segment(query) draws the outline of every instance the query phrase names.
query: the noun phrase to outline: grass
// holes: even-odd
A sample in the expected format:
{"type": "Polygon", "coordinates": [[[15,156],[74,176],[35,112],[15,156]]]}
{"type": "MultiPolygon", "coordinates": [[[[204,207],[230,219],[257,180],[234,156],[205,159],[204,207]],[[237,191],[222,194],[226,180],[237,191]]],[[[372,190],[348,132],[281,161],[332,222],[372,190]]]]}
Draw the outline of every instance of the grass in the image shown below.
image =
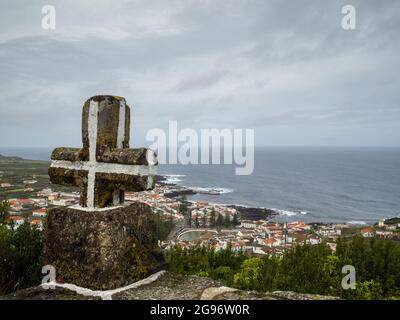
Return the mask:
{"type": "Polygon", "coordinates": [[[24,189],[20,188],[22,189],[16,189],[3,191],[3,193],[8,194],[6,193],[20,192],[24,192],[24,189]]]}

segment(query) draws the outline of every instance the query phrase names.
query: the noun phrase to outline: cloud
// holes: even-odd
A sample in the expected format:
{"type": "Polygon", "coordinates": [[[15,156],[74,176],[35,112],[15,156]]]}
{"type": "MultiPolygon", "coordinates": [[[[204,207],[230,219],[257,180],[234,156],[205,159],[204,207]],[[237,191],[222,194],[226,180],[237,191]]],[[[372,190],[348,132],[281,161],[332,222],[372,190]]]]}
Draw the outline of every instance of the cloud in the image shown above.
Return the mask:
{"type": "Polygon", "coordinates": [[[300,1],[253,0],[233,1],[126,1],[76,1],[30,1],[22,4],[9,0],[4,0],[0,14],[0,87],[2,94],[0,102],[0,146],[15,146],[80,145],[81,106],[88,97],[100,93],[125,96],[132,107],[132,140],[136,146],[144,143],[145,132],[153,127],[168,128],[168,120],[178,120],[180,127],[201,128],[256,128],[256,144],[364,144],[373,143],[399,145],[400,137],[400,103],[398,61],[399,44],[396,38],[400,29],[398,1],[386,1],[384,6],[370,0],[353,1],[357,14],[357,30],[347,32],[341,28],[341,7],[348,3],[340,0],[326,2],[306,0],[300,1]],[[57,29],[51,32],[41,29],[41,7],[45,4],[54,4],[57,14],[57,29]],[[276,141],[269,137],[273,131],[276,141]]]}

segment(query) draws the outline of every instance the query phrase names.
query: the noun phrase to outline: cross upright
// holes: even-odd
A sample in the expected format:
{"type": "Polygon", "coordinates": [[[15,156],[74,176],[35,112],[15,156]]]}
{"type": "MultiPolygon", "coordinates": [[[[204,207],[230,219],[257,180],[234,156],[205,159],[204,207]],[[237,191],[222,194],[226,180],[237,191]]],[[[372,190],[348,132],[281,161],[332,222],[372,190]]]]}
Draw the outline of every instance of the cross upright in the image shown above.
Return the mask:
{"type": "Polygon", "coordinates": [[[82,132],[83,148],[57,148],[53,150],[51,157],[52,162],[48,171],[51,182],[56,184],[80,186],[80,206],[90,208],[102,208],[120,205],[124,203],[124,191],[141,191],[154,189],[157,160],[155,153],[150,149],[143,148],[129,149],[130,109],[124,98],[110,95],[99,95],[90,98],[84,104],[82,114],[82,132]]]}

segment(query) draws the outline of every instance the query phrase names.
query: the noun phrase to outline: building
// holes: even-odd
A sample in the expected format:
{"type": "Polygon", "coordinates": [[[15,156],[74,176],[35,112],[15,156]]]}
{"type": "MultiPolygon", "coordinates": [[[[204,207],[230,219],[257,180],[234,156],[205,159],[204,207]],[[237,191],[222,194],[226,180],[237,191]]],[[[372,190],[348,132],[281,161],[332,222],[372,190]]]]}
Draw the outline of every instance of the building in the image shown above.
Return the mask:
{"type": "Polygon", "coordinates": [[[374,235],[374,229],[371,227],[367,227],[360,230],[362,236],[366,238],[369,237],[373,237],[374,235]]]}
{"type": "Polygon", "coordinates": [[[14,211],[20,211],[22,210],[22,206],[20,202],[16,199],[10,199],[9,201],[10,209],[14,211]]]}
{"type": "Polygon", "coordinates": [[[54,192],[53,193],[52,189],[48,188],[45,188],[41,190],[36,193],[38,195],[36,196],[43,197],[47,197],[53,194],[58,194],[54,192]]]}
{"type": "Polygon", "coordinates": [[[24,218],[20,216],[10,216],[8,219],[8,221],[12,223],[14,228],[16,229],[17,228],[25,222],[24,218]]]}
{"type": "Polygon", "coordinates": [[[35,206],[42,207],[40,208],[47,207],[48,203],[46,198],[34,198],[35,206]]]}
{"type": "Polygon", "coordinates": [[[376,230],[375,235],[381,238],[390,238],[394,236],[392,235],[394,235],[392,231],[386,231],[376,230]]]}
{"type": "Polygon", "coordinates": [[[21,199],[17,199],[22,206],[26,205],[27,206],[32,205],[36,202],[32,199],[30,198],[19,198],[21,199]]]}
{"type": "Polygon", "coordinates": [[[33,220],[29,223],[33,226],[36,226],[39,230],[43,230],[43,224],[42,220],[36,219],[34,220],[33,220]]]}
{"type": "Polygon", "coordinates": [[[302,221],[297,221],[289,223],[287,226],[289,229],[294,230],[310,230],[311,228],[311,226],[307,224],[303,223],[305,222],[301,220],[302,221]]]}
{"type": "Polygon", "coordinates": [[[240,226],[240,228],[252,229],[256,228],[257,224],[253,221],[249,220],[242,220],[240,226]]]}
{"type": "Polygon", "coordinates": [[[337,247],[337,244],[333,242],[328,242],[327,244],[333,252],[335,252],[337,247]]]}
{"type": "Polygon", "coordinates": [[[0,187],[5,188],[12,187],[13,185],[7,182],[3,182],[5,183],[1,183],[0,186],[0,187]]]}
{"type": "Polygon", "coordinates": [[[32,216],[42,217],[46,217],[47,213],[47,209],[45,208],[40,208],[42,209],[37,209],[32,212],[32,216]]]}
{"type": "Polygon", "coordinates": [[[378,227],[385,227],[385,220],[386,219],[382,218],[378,221],[378,227]]]}
{"type": "Polygon", "coordinates": [[[306,241],[306,243],[308,243],[312,245],[315,245],[320,243],[320,239],[319,239],[315,237],[309,237],[306,241]]]}
{"type": "Polygon", "coordinates": [[[58,206],[66,206],[73,205],[75,203],[75,199],[73,198],[57,198],[59,199],[54,199],[52,202],[53,205],[58,206]]]}
{"type": "Polygon", "coordinates": [[[37,180],[23,180],[23,183],[26,184],[34,184],[38,182],[37,180]]]}
{"type": "Polygon", "coordinates": [[[258,255],[262,255],[260,256],[265,255],[266,255],[266,252],[259,247],[253,247],[253,254],[258,255]]]}

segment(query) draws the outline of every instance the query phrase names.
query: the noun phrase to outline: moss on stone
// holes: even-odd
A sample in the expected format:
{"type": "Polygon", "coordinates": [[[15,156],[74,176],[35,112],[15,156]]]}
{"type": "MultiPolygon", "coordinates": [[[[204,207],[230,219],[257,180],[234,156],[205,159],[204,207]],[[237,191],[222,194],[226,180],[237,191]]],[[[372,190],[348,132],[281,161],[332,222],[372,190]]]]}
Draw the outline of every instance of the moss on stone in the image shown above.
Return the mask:
{"type": "Polygon", "coordinates": [[[43,254],[43,263],[53,265],[56,269],[58,282],[66,282],[93,289],[104,290],[123,286],[145,277],[158,270],[158,266],[162,260],[162,254],[155,237],[156,221],[151,208],[147,205],[140,203],[135,203],[126,207],[103,211],[91,212],[86,212],[70,208],[54,208],[49,211],[47,227],[45,231],[45,238],[43,254]]]}
{"type": "Polygon", "coordinates": [[[86,149],[76,148],[58,147],[53,150],[51,157],[52,160],[56,160],[77,161],[88,161],[89,156],[89,152],[87,148],[86,149]]]}

